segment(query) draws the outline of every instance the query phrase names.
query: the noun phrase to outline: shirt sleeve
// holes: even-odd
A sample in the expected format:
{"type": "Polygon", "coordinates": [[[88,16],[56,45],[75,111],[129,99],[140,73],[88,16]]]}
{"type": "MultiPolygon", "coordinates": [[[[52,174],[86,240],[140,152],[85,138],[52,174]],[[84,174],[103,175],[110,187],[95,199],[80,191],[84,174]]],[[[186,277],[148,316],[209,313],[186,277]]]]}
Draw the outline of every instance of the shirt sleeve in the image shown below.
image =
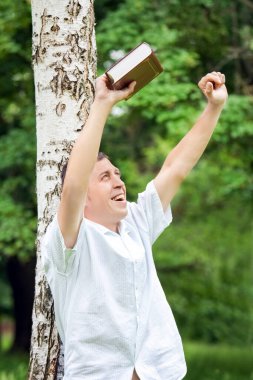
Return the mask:
{"type": "Polygon", "coordinates": [[[42,243],[41,256],[42,254],[42,261],[47,277],[51,278],[50,273],[55,270],[60,274],[65,275],[69,275],[73,268],[74,262],[77,261],[77,258],[81,241],[81,236],[83,233],[83,220],[82,222],[79,231],[77,240],[75,246],[72,248],[66,248],[64,241],[58,222],[57,215],[56,215],[51,223],[48,227],[46,233],[43,238],[42,243]]]}
{"type": "Polygon", "coordinates": [[[152,245],[158,237],[164,230],[172,221],[172,215],[171,206],[169,205],[165,213],[159,196],[156,189],[153,180],[147,184],[146,190],[138,195],[137,203],[131,204],[131,212],[136,224],[138,224],[138,227],[144,230],[149,234],[152,245]]]}

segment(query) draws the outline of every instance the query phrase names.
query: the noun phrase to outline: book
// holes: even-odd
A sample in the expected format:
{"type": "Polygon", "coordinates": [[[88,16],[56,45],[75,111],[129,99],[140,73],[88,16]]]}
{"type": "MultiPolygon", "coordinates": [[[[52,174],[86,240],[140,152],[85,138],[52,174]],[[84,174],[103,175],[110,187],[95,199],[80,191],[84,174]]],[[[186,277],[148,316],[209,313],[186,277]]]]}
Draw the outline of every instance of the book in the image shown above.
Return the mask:
{"type": "Polygon", "coordinates": [[[136,83],[134,91],[128,98],[132,96],[157,76],[163,71],[163,69],[157,57],[152,49],[148,43],[144,42],[137,46],[110,67],[105,73],[109,79],[112,88],[118,90],[128,86],[129,82],[136,81],[136,83]]]}

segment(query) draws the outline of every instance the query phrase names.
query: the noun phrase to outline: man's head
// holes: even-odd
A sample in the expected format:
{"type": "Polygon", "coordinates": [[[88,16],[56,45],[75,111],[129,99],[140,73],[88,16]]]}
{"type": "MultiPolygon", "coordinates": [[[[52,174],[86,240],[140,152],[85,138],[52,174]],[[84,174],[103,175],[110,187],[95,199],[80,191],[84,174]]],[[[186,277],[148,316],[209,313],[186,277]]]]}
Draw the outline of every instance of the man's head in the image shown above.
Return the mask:
{"type": "Polygon", "coordinates": [[[122,181],[119,169],[114,166],[106,155],[100,152],[98,155],[97,161],[90,176],[89,181],[85,205],[84,214],[85,217],[114,231],[117,231],[119,223],[127,214],[126,190],[124,182],[122,181]]]}

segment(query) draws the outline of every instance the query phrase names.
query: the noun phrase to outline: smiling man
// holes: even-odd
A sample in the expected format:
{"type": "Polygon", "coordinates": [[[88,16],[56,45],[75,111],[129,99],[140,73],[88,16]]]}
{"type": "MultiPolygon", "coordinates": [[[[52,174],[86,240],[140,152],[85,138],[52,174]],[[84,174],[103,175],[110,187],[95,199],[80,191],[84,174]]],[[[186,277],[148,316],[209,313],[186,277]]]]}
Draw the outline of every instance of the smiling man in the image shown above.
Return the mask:
{"type": "Polygon", "coordinates": [[[115,232],[117,232],[118,224],[127,214],[126,188],[124,183],[121,179],[121,175],[119,169],[114,166],[109,160],[108,156],[100,153],[98,159],[90,176],[86,202],[84,212],[86,218],[102,225],[115,232]]]}
{"type": "Polygon", "coordinates": [[[137,202],[130,203],[126,201],[126,188],[119,171],[99,149],[105,123],[113,105],[129,96],[136,85],[132,82],[127,89],[116,91],[109,89],[105,75],[97,79],[95,99],[90,111],[89,117],[73,148],[66,171],[58,213],[48,228],[43,242],[42,255],[46,274],[53,295],[57,327],[64,346],[64,354],[65,380],[180,380],[185,376],[186,367],[181,339],[171,310],[157,276],[152,254],[152,245],[157,238],[172,221],[170,203],[182,182],[200,158],[210,139],[227,98],[224,74],[213,72],[203,77],[198,84],[207,99],[207,105],[201,116],[192,128],[168,155],[160,171],[154,179],[138,197],[137,202]]]}

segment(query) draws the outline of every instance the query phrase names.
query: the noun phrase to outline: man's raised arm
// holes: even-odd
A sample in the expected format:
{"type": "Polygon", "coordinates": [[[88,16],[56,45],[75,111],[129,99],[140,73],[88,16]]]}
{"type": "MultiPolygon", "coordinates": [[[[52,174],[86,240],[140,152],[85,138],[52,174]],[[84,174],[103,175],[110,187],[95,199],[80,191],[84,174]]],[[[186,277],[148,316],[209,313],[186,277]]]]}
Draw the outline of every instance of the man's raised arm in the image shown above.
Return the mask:
{"type": "Polygon", "coordinates": [[[200,117],[192,128],[168,155],[160,171],[154,180],[154,183],[162,203],[164,210],[166,210],[170,202],[176,193],[181,183],[198,161],[203,153],[211,137],[227,98],[227,92],[225,84],[225,76],[218,72],[212,72],[203,77],[200,81],[198,85],[201,90],[207,98],[207,105],[200,117]]]}
{"type": "Polygon", "coordinates": [[[135,83],[133,82],[126,89],[114,91],[108,88],[107,77],[104,75],[97,79],[96,84],[95,98],[90,110],[89,117],[74,146],[71,153],[64,182],[58,214],[59,225],[67,248],[72,248],[76,241],[81,221],[84,211],[85,200],[88,187],[89,176],[96,162],[105,123],[111,111],[113,105],[123,99],[126,99],[134,90],[135,83]]]}

